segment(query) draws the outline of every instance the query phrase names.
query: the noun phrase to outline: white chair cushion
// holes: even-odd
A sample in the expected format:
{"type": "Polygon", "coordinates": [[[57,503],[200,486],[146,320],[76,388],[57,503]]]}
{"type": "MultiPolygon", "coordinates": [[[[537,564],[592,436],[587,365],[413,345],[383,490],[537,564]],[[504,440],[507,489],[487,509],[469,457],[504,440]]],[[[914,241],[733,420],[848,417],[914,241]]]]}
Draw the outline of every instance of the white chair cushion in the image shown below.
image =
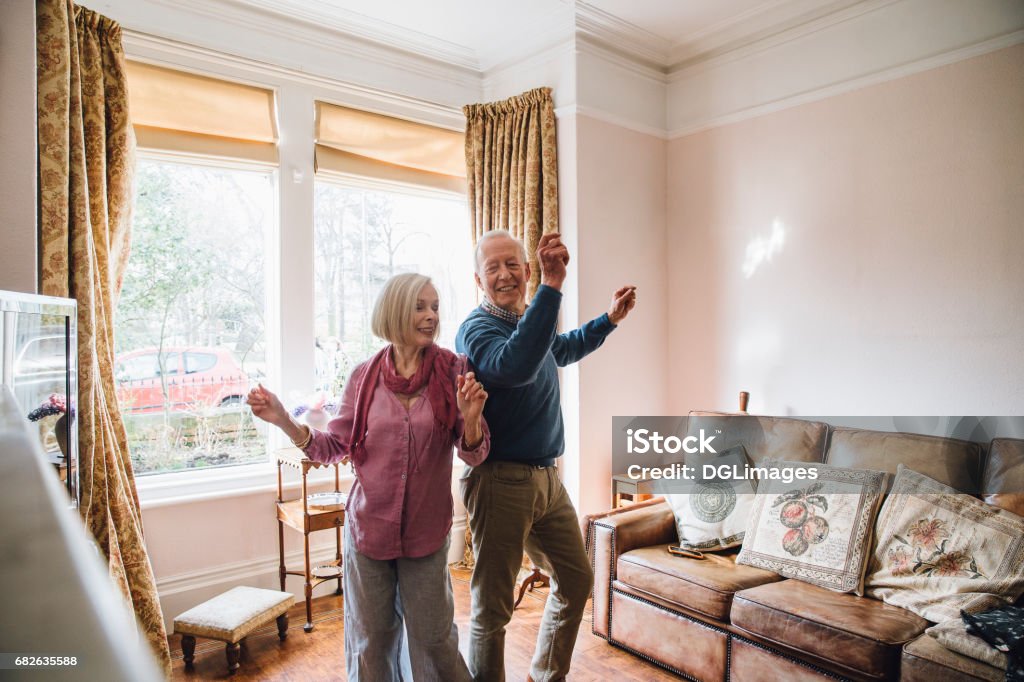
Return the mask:
{"type": "Polygon", "coordinates": [[[295,600],[291,593],[243,586],[238,586],[181,614],[174,619],[174,632],[236,643],[255,629],[286,612],[295,600]]]}

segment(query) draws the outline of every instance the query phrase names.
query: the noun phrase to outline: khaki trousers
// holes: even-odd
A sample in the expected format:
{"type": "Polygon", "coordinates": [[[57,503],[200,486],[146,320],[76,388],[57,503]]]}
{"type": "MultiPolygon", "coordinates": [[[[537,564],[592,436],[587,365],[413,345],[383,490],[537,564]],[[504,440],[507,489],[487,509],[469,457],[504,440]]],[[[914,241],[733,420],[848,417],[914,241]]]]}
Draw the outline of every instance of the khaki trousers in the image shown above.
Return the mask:
{"type": "Polygon", "coordinates": [[[549,682],[564,678],[569,670],[574,646],[584,609],[592,589],[593,573],[585,551],[576,513],[554,467],[538,468],[530,465],[497,461],[466,468],[460,481],[463,499],[468,512],[476,564],[471,581],[472,611],[468,665],[477,682],[501,682],[505,679],[504,662],[505,628],[513,613],[515,579],[521,565],[524,548],[531,560],[551,578],[551,591],[546,603],[530,674],[535,682],[549,682]]]}

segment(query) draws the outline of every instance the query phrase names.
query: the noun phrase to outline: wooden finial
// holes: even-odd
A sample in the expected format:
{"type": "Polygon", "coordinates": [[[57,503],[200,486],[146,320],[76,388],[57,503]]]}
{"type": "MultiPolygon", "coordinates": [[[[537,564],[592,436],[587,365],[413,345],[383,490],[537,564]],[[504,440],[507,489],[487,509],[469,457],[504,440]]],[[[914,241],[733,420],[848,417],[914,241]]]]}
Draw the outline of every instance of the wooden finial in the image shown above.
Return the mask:
{"type": "Polygon", "coordinates": [[[742,390],[739,394],[739,408],[740,412],[745,413],[747,412],[748,405],[750,393],[742,390]]]}

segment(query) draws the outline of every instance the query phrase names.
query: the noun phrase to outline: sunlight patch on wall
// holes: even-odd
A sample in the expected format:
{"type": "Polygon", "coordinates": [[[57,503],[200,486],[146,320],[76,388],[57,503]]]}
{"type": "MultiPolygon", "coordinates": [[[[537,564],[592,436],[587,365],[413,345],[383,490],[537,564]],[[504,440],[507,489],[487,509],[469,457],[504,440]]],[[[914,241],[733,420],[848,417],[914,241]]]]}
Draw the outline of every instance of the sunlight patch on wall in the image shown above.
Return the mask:
{"type": "Polygon", "coordinates": [[[780,219],[776,218],[772,224],[771,234],[767,236],[757,236],[749,242],[746,248],[744,262],[742,268],[745,279],[750,279],[763,263],[770,262],[773,256],[781,251],[785,241],[785,227],[780,219]]]}

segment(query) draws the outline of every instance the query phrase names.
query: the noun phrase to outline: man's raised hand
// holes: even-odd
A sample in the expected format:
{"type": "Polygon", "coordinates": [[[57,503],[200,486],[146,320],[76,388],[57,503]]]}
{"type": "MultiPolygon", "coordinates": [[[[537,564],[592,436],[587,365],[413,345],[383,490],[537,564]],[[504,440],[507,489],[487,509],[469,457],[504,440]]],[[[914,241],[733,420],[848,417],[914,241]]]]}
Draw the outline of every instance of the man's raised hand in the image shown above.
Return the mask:
{"type": "Polygon", "coordinates": [[[608,312],[609,320],[614,324],[619,324],[629,313],[634,307],[636,303],[636,286],[630,285],[619,288],[613,295],[611,304],[608,312]]]}
{"type": "Polygon", "coordinates": [[[568,248],[562,243],[559,232],[544,234],[538,243],[537,254],[541,269],[542,283],[556,289],[560,288],[566,276],[566,267],[570,260],[568,248]]]}

